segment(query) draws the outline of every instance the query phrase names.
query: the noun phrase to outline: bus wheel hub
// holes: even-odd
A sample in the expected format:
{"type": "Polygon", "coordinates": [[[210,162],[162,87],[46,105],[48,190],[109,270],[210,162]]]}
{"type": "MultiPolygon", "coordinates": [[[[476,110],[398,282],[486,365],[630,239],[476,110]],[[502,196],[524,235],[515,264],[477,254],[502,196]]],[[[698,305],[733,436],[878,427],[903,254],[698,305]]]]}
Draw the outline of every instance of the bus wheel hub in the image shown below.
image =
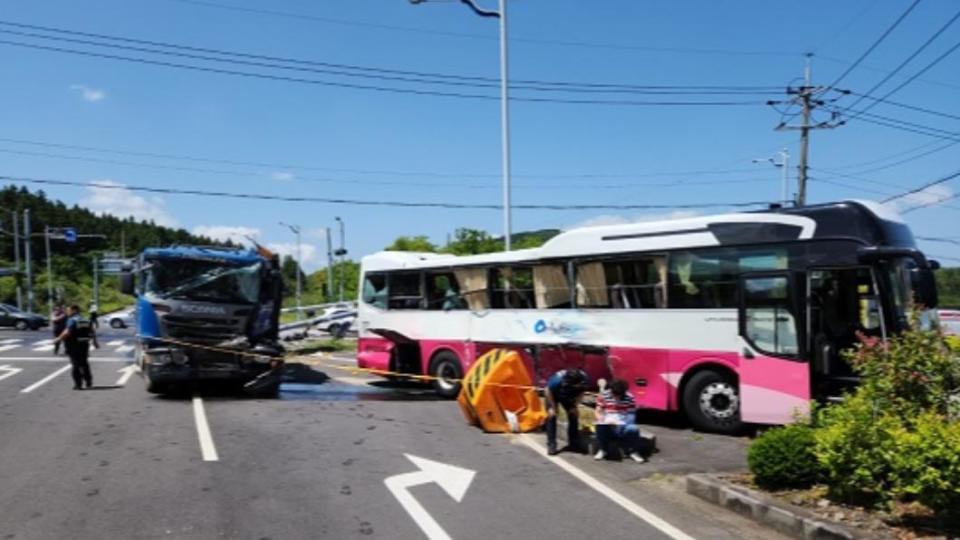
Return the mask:
{"type": "Polygon", "coordinates": [[[700,410],[709,417],[720,419],[728,419],[732,417],[737,413],[739,406],[739,398],[735,390],[732,385],[726,382],[714,382],[705,387],[701,392],[699,400],[700,410]]]}

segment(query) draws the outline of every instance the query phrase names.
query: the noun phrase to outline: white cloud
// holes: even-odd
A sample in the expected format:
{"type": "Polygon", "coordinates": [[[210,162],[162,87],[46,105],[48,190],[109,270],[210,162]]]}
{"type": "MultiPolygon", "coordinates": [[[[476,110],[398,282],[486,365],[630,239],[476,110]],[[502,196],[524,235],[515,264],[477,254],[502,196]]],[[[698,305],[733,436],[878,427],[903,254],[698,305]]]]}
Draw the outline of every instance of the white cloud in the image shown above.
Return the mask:
{"type": "MultiPolygon", "coordinates": [[[[297,245],[294,241],[290,243],[270,243],[265,246],[283,257],[288,255],[296,259],[297,257],[297,245]]],[[[302,263],[305,268],[310,266],[310,262],[314,262],[314,258],[318,251],[315,245],[305,243],[301,245],[302,259],[302,263]]]]}
{"type": "Polygon", "coordinates": [[[891,201],[885,204],[895,211],[902,212],[912,208],[921,207],[932,206],[940,202],[952,199],[956,196],[955,192],[948,186],[944,184],[937,184],[919,191],[891,201]]]}
{"type": "Polygon", "coordinates": [[[282,171],[274,172],[269,176],[274,180],[284,182],[291,181],[295,179],[295,175],[293,173],[282,171]]]}
{"type": "MultiPolygon", "coordinates": [[[[304,236],[326,242],[327,234],[327,228],[320,227],[322,228],[309,229],[304,232],[304,236]]],[[[335,232],[331,231],[331,235],[335,232]]]]}
{"type": "Polygon", "coordinates": [[[76,92],[80,95],[82,99],[88,102],[99,102],[106,98],[107,94],[104,90],[95,88],[82,84],[72,84],[70,87],[71,90],[76,92]]]}
{"type": "Polygon", "coordinates": [[[152,221],[158,225],[173,227],[178,226],[178,220],[167,211],[164,200],[158,197],[145,198],[128,189],[122,184],[109,180],[94,180],[100,187],[92,186],[87,188],[89,195],[80,202],[92,211],[104,214],[110,214],[122,218],[131,217],[140,221],[152,221]]]}
{"type": "Polygon", "coordinates": [[[626,216],[609,214],[596,216],[568,226],[564,226],[564,230],[568,230],[578,228],[611,225],[615,225],[677,219],[689,218],[699,216],[699,212],[687,210],[679,210],[670,213],[654,214],[648,214],[628,217],[626,216]]]}
{"type": "Polygon", "coordinates": [[[202,225],[193,228],[192,233],[199,236],[203,236],[220,241],[230,241],[238,243],[249,244],[247,236],[255,239],[261,236],[261,230],[253,227],[221,225],[202,225]]]}

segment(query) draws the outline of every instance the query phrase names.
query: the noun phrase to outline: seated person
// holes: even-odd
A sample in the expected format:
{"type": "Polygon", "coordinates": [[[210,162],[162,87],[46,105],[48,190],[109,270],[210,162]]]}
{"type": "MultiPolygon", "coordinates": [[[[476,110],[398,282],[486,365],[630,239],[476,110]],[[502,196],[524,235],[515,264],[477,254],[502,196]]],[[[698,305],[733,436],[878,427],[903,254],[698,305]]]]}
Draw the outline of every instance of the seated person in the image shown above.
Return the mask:
{"type": "Polygon", "coordinates": [[[594,458],[600,461],[607,456],[610,442],[618,441],[623,449],[633,461],[644,464],[645,460],[640,454],[639,449],[641,444],[639,430],[635,423],[637,408],[633,397],[628,391],[628,383],[621,379],[614,379],[597,399],[595,414],[596,420],[595,427],[599,449],[594,458]]]}

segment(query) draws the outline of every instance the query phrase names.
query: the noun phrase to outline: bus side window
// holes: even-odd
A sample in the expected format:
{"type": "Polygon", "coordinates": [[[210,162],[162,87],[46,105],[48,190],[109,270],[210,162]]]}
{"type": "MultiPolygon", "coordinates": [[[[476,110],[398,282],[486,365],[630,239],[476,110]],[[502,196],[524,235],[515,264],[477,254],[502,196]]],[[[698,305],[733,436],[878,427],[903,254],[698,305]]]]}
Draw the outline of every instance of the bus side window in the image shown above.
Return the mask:
{"type": "Polygon", "coordinates": [[[662,257],[647,258],[608,262],[603,264],[606,283],[609,290],[611,307],[622,309],[660,308],[665,306],[666,274],[666,259],[662,257]]]}
{"type": "Polygon", "coordinates": [[[389,309],[420,309],[423,298],[420,285],[421,279],[420,273],[416,272],[404,272],[390,275],[389,284],[389,309]]]}
{"type": "Polygon", "coordinates": [[[587,308],[606,308],[611,306],[607,283],[606,271],[603,262],[590,262],[577,265],[576,271],[576,290],[577,306],[587,308]]]}
{"type": "Polygon", "coordinates": [[[502,267],[493,270],[492,308],[497,309],[531,309],[535,308],[534,295],[533,268],[525,267],[502,267]]]}
{"type": "Polygon", "coordinates": [[[704,250],[702,251],[683,251],[675,253],[670,257],[669,272],[669,307],[674,308],[732,308],[737,306],[737,286],[738,264],[733,253],[728,250],[704,250]]]}
{"type": "Polygon", "coordinates": [[[536,308],[541,309],[570,308],[570,287],[564,265],[558,264],[552,265],[541,265],[533,268],[533,281],[536,300],[536,308]]]}
{"type": "Polygon", "coordinates": [[[386,281],[386,276],[383,274],[366,274],[364,280],[362,295],[363,302],[374,307],[385,309],[387,308],[387,299],[388,293],[386,281]]]}
{"type": "Polygon", "coordinates": [[[445,310],[443,311],[466,309],[466,303],[461,295],[460,288],[455,275],[451,271],[446,273],[428,274],[427,281],[427,305],[426,309],[431,310],[445,310]]]}

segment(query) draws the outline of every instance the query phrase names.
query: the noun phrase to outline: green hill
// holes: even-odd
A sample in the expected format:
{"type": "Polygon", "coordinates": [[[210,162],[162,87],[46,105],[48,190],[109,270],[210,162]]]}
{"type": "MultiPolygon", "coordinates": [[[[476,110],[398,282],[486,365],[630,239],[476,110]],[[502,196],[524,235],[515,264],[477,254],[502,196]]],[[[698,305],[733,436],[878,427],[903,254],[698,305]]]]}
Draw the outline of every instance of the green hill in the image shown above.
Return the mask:
{"type": "MultiPolygon", "coordinates": [[[[11,210],[15,210],[20,220],[20,234],[23,234],[22,210],[30,209],[32,237],[31,242],[33,274],[34,310],[41,313],[46,312],[48,275],[43,232],[45,227],[72,227],[81,235],[102,235],[102,237],[81,237],[74,245],[58,240],[51,241],[54,298],[86,307],[92,300],[93,258],[107,251],[121,252],[131,257],[146,247],[179,244],[215,245],[220,243],[210,239],[194,235],[185,230],[166,227],[133,219],[98,214],[76,205],[69,206],[60,201],[48,199],[43,191],[32,192],[23,187],[5,186],[0,193],[0,268],[12,269],[14,258],[13,228],[11,210]]],[[[102,313],[129,303],[133,300],[119,293],[116,277],[104,276],[101,282],[100,309],[102,313]]],[[[16,277],[2,277],[0,281],[0,302],[16,304],[16,277]]],[[[20,282],[25,286],[25,279],[21,273],[20,282]]],[[[25,255],[21,246],[21,259],[25,255]]]]}

